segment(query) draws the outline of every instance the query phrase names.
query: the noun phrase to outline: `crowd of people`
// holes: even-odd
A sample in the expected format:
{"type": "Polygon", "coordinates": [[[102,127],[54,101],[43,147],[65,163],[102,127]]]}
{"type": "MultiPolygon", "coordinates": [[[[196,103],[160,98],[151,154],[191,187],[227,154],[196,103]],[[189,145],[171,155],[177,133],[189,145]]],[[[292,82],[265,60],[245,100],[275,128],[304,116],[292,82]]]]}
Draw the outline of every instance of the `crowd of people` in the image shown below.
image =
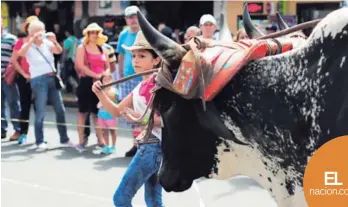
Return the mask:
{"type": "MultiPolygon", "coordinates": [[[[1,67],[2,71],[1,92],[1,135],[2,139],[7,138],[6,101],[9,107],[10,115],[15,133],[10,137],[10,141],[16,141],[21,145],[27,143],[27,138],[29,122],[15,120],[29,120],[32,100],[34,104],[35,121],[34,127],[37,150],[42,151],[47,150],[47,140],[44,134],[44,124],[47,100],[51,103],[55,111],[58,130],[61,144],[66,147],[74,147],[80,152],[84,152],[88,143],[88,138],[91,132],[90,126],[90,115],[92,118],[98,143],[96,151],[102,154],[110,154],[116,151],[118,118],[122,117],[134,130],[134,139],[132,148],[127,152],[125,156],[134,156],[114,195],[114,206],[131,206],[132,199],[139,188],[145,183],[145,199],[147,206],[163,206],[162,199],[162,188],[156,178],[162,158],[161,147],[161,120],[159,115],[155,115],[152,135],[145,139],[139,139],[142,129],[148,122],[149,114],[135,122],[132,117],[140,117],[144,112],[151,95],[150,91],[154,86],[151,75],[142,76],[123,83],[118,86],[101,90],[101,85],[108,83],[114,79],[128,76],[155,68],[160,64],[161,59],[146,40],[140,29],[137,16],[138,7],[134,6],[125,8],[125,19],[128,27],[120,33],[116,50],[106,42],[108,37],[103,34],[103,29],[96,23],[89,24],[83,31],[83,38],[80,40],[74,36],[72,31],[65,31],[66,38],[62,45],[55,32],[46,32],[44,23],[35,16],[28,17],[22,27],[25,36],[19,38],[1,29],[1,67]],[[74,143],[70,140],[66,125],[65,109],[62,97],[62,90],[64,85],[70,85],[68,89],[76,92],[78,103],[77,126],[78,134],[78,143],[74,143]],[[63,64],[60,77],[57,73],[57,58],[62,58],[63,64]]],[[[187,42],[190,38],[200,36],[207,39],[217,39],[217,23],[214,17],[207,13],[200,18],[199,27],[193,25],[187,29],[183,36],[177,31],[173,32],[165,23],[158,26],[160,32],[182,44],[187,42]]],[[[235,41],[249,37],[242,28],[235,36],[235,41]]]]}

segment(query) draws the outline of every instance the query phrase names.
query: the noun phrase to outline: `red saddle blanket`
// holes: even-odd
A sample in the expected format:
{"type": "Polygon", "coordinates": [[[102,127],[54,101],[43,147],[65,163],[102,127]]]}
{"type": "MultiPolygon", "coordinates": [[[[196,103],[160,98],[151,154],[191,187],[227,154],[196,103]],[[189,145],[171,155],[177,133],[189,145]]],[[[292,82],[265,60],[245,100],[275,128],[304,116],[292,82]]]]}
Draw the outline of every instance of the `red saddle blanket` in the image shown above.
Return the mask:
{"type": "Polygon", "coordinates": [[[230,47],[224,46],[216,46],[207,48],[200,50],[198,54],[191,50],[185,55],[182,61],[173,83],[173,88],[180,94],[184,95],[188,94],[197,88],[198,80],[201,68],[211,70],[204,73],[210,77],[205,77],[205,86],[204,97],[199,97],[207,101],[211,101],[242,67],[250,61],[262,58],[266,56],[282,53],[292,49],[292,45],[289,43],[282,43],[272,40],[246,40],[232,43],[230,47]],[[197,65],[197,57],[199,61],[197,65]]]}

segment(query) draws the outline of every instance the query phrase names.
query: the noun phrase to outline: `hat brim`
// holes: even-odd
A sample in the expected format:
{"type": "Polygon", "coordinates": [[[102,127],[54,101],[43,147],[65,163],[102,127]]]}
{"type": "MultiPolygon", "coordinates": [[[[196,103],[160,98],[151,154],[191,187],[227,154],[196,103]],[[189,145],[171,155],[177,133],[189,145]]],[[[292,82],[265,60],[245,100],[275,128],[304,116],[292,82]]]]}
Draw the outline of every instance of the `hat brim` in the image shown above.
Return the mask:
{"type": "Polygon", "coordinates": [[[29,22],[26,22],[21,25],[21,30],[22,32],[26,32],[26,28],[29,24],[29,22]]]}
{"type": "Polygon", "coordinates": [[[150,46],[127,46],[123,44],[120,46],[126,50],[130,51],[139,50],[145,50],[149,49],[152,50],[154,49],[150,46]]]}
{"type": "MultiPolygon", "coordinates": [[[[97,42],[97,44],[101,46],[102,45],[107,42],[108,38],[108,37],[102,34],[99,34],[97,42]]],[[[82,40],[83,43],[86,44],[88,43],[88,37],[89,36],[85,35],[82,40]]]]}
{"type": "Polygon", "coordinates": [[[83,31],[83,35],[87,35],[88,32],[96,31],[102,33],[103,31],[103,30],[99,28],[100,29],[96,28],[87,28],[89,29],[84,29],[83,31]]]}

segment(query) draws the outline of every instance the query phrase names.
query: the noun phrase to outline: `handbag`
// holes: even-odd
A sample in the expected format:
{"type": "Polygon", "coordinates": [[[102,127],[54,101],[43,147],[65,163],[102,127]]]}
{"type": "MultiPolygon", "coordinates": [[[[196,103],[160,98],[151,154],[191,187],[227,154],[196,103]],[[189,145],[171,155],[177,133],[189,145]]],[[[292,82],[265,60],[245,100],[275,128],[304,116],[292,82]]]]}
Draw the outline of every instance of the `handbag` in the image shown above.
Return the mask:
{"type": "Polygon", "coordinates": [[[13,84],[14,80],[17,75],[17,71],[14,68],[12,62],[9,62],[5,70],[3,75],[2,76],[7,85],[11,86],[13,84]]]}
{"type": "Polygon", "coordinates": [[[63,82],[59,76],[58,76],[55,68],[53,67],[52,66],[45,56],[44,55],[37,46],[36,48],[38,51],[42,56],[51,68],[53,72],[55,75],[54,74],[56,88],[59,90],[61,89],[65,89],[65,86],[63,82]]]}

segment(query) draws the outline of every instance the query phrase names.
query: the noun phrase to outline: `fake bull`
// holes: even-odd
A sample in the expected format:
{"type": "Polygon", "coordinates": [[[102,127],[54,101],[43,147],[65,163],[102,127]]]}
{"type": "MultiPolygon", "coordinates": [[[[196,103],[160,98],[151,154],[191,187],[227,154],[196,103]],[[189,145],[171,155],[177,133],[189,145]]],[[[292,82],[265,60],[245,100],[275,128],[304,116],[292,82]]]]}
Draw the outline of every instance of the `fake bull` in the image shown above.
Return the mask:
{"type": "MultiPolygon", "coordinates": [[[[265,48],[256,53],[249,59],[235,58],[233,54],[229,57],[244,62],[234,71],[224,74],[229,76],[219,76],[219,67],[217,73],[212,73],[213,64],[201,63],[202,59],[211,63],[217,52],[198,51],[201,58],[187,55],[191,52],[160,34],[147,21],[140,12],[138,13],[140,26],[146,38],[164,61],[161,69],[156,78],[158,86],[152,107],[159,112],[163,120],[162,137],[163,162],[159,174],[160,181],[165,190],[179,192],[184,191],[191,187],[193,180],[202,177],[225,179],[240,174],[247,175],[258,182],[271,193],[280,207],[286,206],[306,206],[302,188],[304,171],[308,161],[315,150],[331,139],[348,133],[348,64],[346,59],[348,54],[348,8],[342,8],[329,14],[318,24],[305,42],[287,50],[278,55],[272,53],[288,43],[292,43],[293,39],[289,36],[265,42],[265,48]],[[196,78],[188,87],[194,91],[189,97],[188,92],[175,87],[175,80],[180,77],[179,73],[187,67],[181,63],[186,55],[186,60],[195,57],[195,65],[189,66],[197,71],[196,78]],[[209,87],[213,87],[215,93],[206,94],[209,87]],[[220,88],[214,77],[220,77],[220,88]],[[195,88],[195,84],[201,86],[195,88]],[[205,104],[203,108],[202,99],[205,104]]],[[[248,35],[252,38],[260,34],[254,28],[245,24],[248,35]]],[[[251,40],[246,48],[251,48],[257,40],[251,40]]],[[[224,47],[222,54],[230,52],[224,47]]],[[[219,46],[212,48],[219,51],[219,46]]],[[[223,64],[226,70],[230,67],[223,64]]]]}

